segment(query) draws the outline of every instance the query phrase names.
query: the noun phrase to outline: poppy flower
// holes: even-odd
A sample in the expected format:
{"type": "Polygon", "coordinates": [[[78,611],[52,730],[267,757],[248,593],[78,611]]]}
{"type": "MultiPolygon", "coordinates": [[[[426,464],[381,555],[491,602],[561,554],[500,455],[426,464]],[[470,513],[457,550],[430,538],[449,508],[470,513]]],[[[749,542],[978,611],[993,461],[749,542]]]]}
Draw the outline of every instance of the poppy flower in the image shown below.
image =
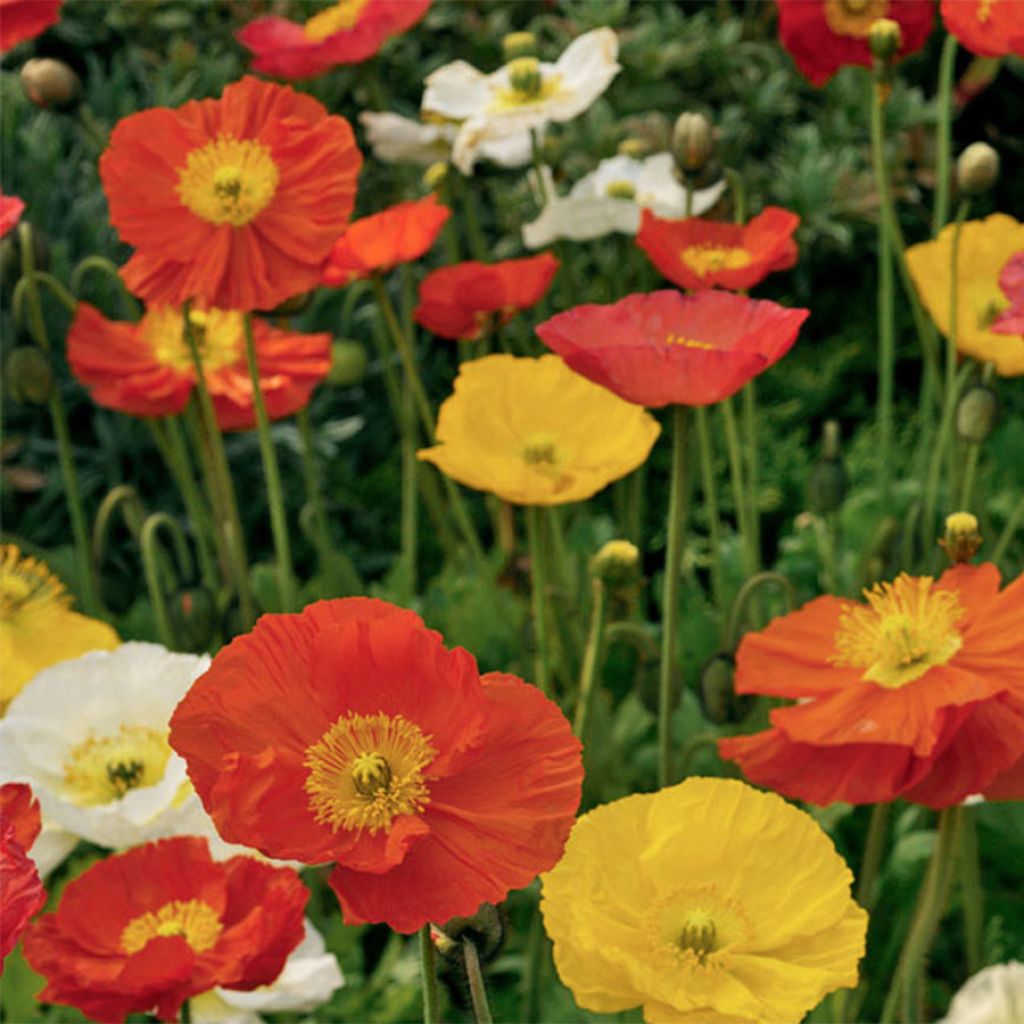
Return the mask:
{"type": "Polygon", "coordinates": [[[303,911],[309,895],[295,871],[242,855],[219,863],[211,858],[205,838],[185,836],[145,844],[98,862],[67,885],[57,911],[35,921],[22,942],[27,962],[48,983],[38,997],[41,1001],[73,1006],[95,1020],[123,1022],[128,1014],[154,1012],[163,1021],[175,1021],[185,999],[218,986],[248,990],[273,982],[280,974],[288,955],[303,938],[303,911]]]}
{"type": "MultiPolygon", "coordinates": [[[[938,581],[904,574],[865,593],[867,604],[824,596],[744,637],[737,655],[736,691],[797,699],[799,703],[771,711],[772,728],[754,735],[720,740],[720,755],[738,762],[750,781],[819,805],[839,801],[857,804],[902,798],[936,808],[949,806],[988,788],[1019,760],[1024,738],[1024,633],[1018,627],[1024,613],[1024,576],[1000,591],[998,570],[992,564],[960,565],[946,571],[938,581]]],[[[1023,779],[1015,797],[1024,797],[1023,779]]]]}
{"type": "MultiPolygon", "coordinates": [[[[958,249],[957,349],[960,353],[994,364],[997,373],[1003,376],[1024,375],[1024,342],[1017,331],[1004,332],[1005,323],[997,328],[996,321],[1013,303],[1000,286],[1004,269],[1011,258],[1024,250],[1024,225],[1008,215],[996,213],[982,220],[968,221],[962,225],[958,249]]],[[[950,332],[950,291],[952,267],[952,242],[955,225],[946,225],[934,240],[910,246],[906,254],[908,268],[922,302],[938,329],[948,337],[950,332]]],[[[1012,271],[1008,283],[1012,286],[1012,271]]]]}
{"type": "Polygon", "coordinates": [[[6,51],[21,42],[34,38],[59,20],[61,7],[63,0],[0,0],[0,51],[6,51]]]}
{"type": "Polygon", "coordinates": [[[892,19],[900,24],[901,40],[897,60],[921,50],[932,30],[935,11],[932,0],[777,0],[780,40],[806,78],[815,86],[822,86],[844,65],[871,67],[873,61],[868,40],[871,25],[880,18],[892,19]]]}
{"type": "MultiPolygon", "coordinates": [[[[99,405],[135,416],[156,417],[177,414],[185,408],[197,377],[184,334],[182,311],[168,306],[151,308],[138,323],[109,320],[93,307],[83,302],[79,306],[67,338],[67,355],[73,373],[99,405]]],[[[253,320],[253,336],[263,395],[270,419],[286,418],[307,405],[315,387],[328,373],[331,365],[329,333],[299,334],[273,327],[258,318],[253,320]]],[[[203,358],[204,374],[221,430],[253,429],[256,423],[252,386],[245,351],[243,315],[233,310],[190,310],[191,325],[203,358]]]]}
{"type": "Polygon", "coordinates": [[[17,225],[25,208],[25,204],[19,197],[0,194],[0,237],[4,236],[17,225]]]}
{"type": "Polygon", "coordinates": [[[41,829],[39,806],[33,797],[30,787],[23,784],[11,783],[0,786],[0,960],[11,952],[30,920],[44,906],[46,895],[37,868],[28,853],[41,829]]]}
{"type": "Polygon", "coordinates": [[[694,406],[709,405],[730,396],[782,357],[791,348],[809,310],[785,308],[767,300],[756,300],[710,289],[687,297],[672,289],[645,294],[634,294],[612,305],[586,304],[556,315],[536,328],[538,336],[574,370],[630,402],[650,407],[680,404],[694,406]]]}
{"type": "Polygon", "coordinates": [[[117,633],[106,623],[71,611],[71,597],[60,580],[40,561],[30,556],[23,556],[16,545],[3,543],[0,547],[0,665],[0,714],[29,681],[47,666],[92,650],[108,650],[120,643],[117,633]]]}
{"type": "Polygon", "coordinates": [[[331,248],[322,272],[322,283],[334,286],[344,286],[355,280],[387,271],[402,263],[419,259],[432,247],[444,225],[451,215],[451,210],[439,202],[432,192],[423,199],[398,203],[379,213],[363,217],[349,225],[331,248]]]}
{"type": "Polygon", "coordinates": [[[636,243],[663,275],[681,288],[696,290],[717,287],[737,291],[750,288],[759,283],[771,272],[788,269],[796,264],[798,250],[792,236],[800,222],[799,216],[779,207],[769,207],[744,225],[710,221],[695,217],[673,220],[664,219],[649,210],[644,210],[636,243]]]}
{"type": "Polygon", "coordinates": [[[533,57],[521,57],[511,61],[493,74],[485,74],[461,59],[443,66],[428,75],[421,108],[424,113],[460,123],[452,154],[454,165],[465,174],[470,174],[482,145],[499,138],[517,136],[531,129],[541,129],[550,122],[565,123],[579,116],[604,92],[622,67],[618,62],[618,41],[613,29],[602,27],[575,38],[554,64],[540,61],[533,57]]]}
{"type": "Polygon", "coordinates": [[[938,1024],[996,1024],[1018,1020],[1021,1015],[1021,997],[1024,992],[1024,963],[1014,960],[986,967],[971,977],[957,992],[950,1003],[946,1016],[938,1024]]]}
{"type": "Polygon", "coordinates": [[[313,603],[298,615],[263,615],[253,630],[222,649],[176,710],[171,721],[171,745],[188,761],[190,777],[222,836],[274,856],[315,864],[337,862],[329,879],[349,923],[384,922],[403,933],[475,912],[482,902],[499,902],[558,861],[578,804],[582,775],[580,748],[560,710],[532,686],[501,672],[480,676],[474,658],[462,648],[451,649],[413,613],[376,599],[350,598],[313,603]]]}
{"type": "Polygon", "coordinates": [[[992,332],[1024,336],[1024,250],[1009,258],[999,275],[1000,288],[1011,305],[997,316],[991,326],[992,332]]]}
{"type": "Polygon", "coordinates": [[[436,434],[438,445],[419,451],[418,458],[433,463],[448,476],[475,489],[491,492],[506,501],[523,505],[557,505],[584,500],[644,463],[661,430],[654,417],[570,370],[561,359],[549,355],[534,359],[495,354],[462,364],[451,396],[441,405],[436,434]]]}
{"type": "Polygon", "coordinates": [[[940,11],[944,27],[967,49],[980,57],[999,57],[1011,54],[1024,55],[1024,8],[1020,3],[997,0],[941,0],[940,11]]]}
{"type": "Polygon", "coordinates": [[[546,930],[554,943],[555,969],[582,1009],[615,1014],[641,1006],[645,1021],[744,1022],[799,1021],[829,992],[858,984],[858,962],[864,953],[867,915],[851,898],[852,874],[821,827],[809,815],[771,793],[763,793],[734,780],[693,778],[654,793],[632,795],[597,808],[578,819],[559,864],[542,878],[541,909],[546,930]]]}
{"type": "Polygon", "coordinates": [[[441,268],[429,274],[419,286],[419,303],[414,311],[415,321],[436,335],[454,340],[477,340],[493,329],[508,322],[515,314],[536,304],[546,294],[560,265],[558,259],[548,252],[535,257],[509,260],[492,264],[471,261],[441,268]]]}
{"type": "Polygon", "coordinates": [[[178,109],[156,108],[127,116],[116,125],[99,167],[113,225],[136,251],[121,272],[126,285],[149,304],[178,306],[192,298],[200,306],[240,310],[269,309],[317,284],[323,259],[351,216],[361,158],[347,120],[331,115],[316,100],[288,88],[247,77],[226,87],[220,100],[190,101],[178,109]]]}
{"type": "Polygon", "coordinates": [[[316,76],[336,66],[360,63],[375,55],[387,40],[406,31],[423,17],[432,0],[342,0],[321,10],[301,24],[273,15],[255,19],[237,32],[236,39],[253,53],[252,70],[271,76],[289,79],[302,79],[316,76]]]}

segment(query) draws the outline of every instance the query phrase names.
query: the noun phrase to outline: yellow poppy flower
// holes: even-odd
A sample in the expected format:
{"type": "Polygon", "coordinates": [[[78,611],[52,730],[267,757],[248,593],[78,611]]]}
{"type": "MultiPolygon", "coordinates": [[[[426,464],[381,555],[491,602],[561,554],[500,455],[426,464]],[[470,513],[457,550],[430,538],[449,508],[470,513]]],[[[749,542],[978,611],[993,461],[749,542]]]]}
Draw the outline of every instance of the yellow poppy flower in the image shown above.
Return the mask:
{"type": "Polygon", "coordinates": [[[851,873],[813,818],[778,797],[730,779],[694,778],[656,793],[635,795],[604,805],[578,819],[560,863],[543,877],[542,910],[559,975],[583,1009],[611,1013],[642,1005],[645,1020],[709,1024],[798,1021],[830,991],[857,984],[857,964],[864,951],[867,915],[850,897],[851,873]]]}
{"type": "MultiPolygon", "coordinates": [[[[957,350],[964,354],[993,364],[1001,376],[1024,375],[1024,337],[994,332],[990,329],[994,319],[1011,304],[999,285],[999,274],[1011,256],[1024,250],[1024,225],[1008,215],[996,213],[982,220],[965,222],[962,226],[958,253],[959,279],[957,305],[957,350]]],[[[906,252],[908,266],[921,300],[938,328],[948,337],[950,325],[951,250],[954,228],[951,224],[943,229],[936,240],[912,246],[906,252]]]]}
{"type": "Polygon", "coordinates": [[[5,544],[0,547],[0,715],[30,679],[47,666],[95,650],[110,650],[120,643],[118,636],[108,624],[70,610],[70,598],[63,585],[43,563],[32,557],[23,557],[15,544],[5,544]]]}
{"type": "Polygon", "coordinates": [[[644,463],[661,429],[651,414],[571,371],[558,356],[548,355],[534,359],[494,354],[462,365],[451,396],[440,407],[436,446],[419,451],[418,458],[431,462],[453,479],[476,489],[491,492],[508,502],[525,505],[557,505],[584,500],[644,463]]]}

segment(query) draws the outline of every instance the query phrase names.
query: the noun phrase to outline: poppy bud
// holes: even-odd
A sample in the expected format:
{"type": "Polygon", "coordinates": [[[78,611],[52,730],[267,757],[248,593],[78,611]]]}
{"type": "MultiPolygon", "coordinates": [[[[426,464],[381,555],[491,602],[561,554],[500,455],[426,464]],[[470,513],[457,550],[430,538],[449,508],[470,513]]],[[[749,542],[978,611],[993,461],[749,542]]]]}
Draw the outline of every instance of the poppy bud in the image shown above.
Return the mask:
{"type": "Polygon", "coordinates": [[[426,168],[423,174],[422,181],[424,186],[427,190],[432,192],[438,190],[447,176],[449,165],[443,161],[437,161],[426,168]]]}
{"type": "Polygon", "coordinates": [[[505,928],[500,913],[496,907],[489,903],[483,903],[473,915],[466,917],[455,917],[450,919],[441,927],[431,926],[431,933],[436,949],[446,958],[462,964],[461,940],[468,937],[476,947],[481,963],[492,961],[503,944],[505,928]]]}
{"type": "Polygon", "coordinates": [[[65,62],[52,58],[34,58],[24,64],[20,73],[20,80],[25,95],[36,106],[45,109],[65,110],[74,105],[80,95],[82,86],[78,75],[65,62]]]}
{"type": "Polygon", "coordinates": [[[677,164],[681,170],[688,174],[696,174],[706,165],[714,150],[714,142],[710,123],[702,113],[686,112],[678,116],[673,130],[672,143],[672,150],[677,164]]]}
{"type": "Polygon", "coordinates": [[[179,589],[173,600],[171,611],[175,633],[186,650],[207,650],[217,625],[217,617],[215,601],[209,591],[200,587],[179,589]]]}
{"type": "Polygon", "coordinates": [[[892,63],[902,44],[902,30],[898,21],[888,18],[879,18],[871,24],[868,35],[868,39],[870,50],[875,60],[885,65],[892,63]]]}
{"type": "Polygon", "coordinates": [[[830,420],[825,423],[823,431],[822,456],[813,466],[809,475],[807,489],[808,509],[818,515],[837,511],[841,506],[846,496],[848,481],[846,470],[840,458],[840,442],[839,425],[835,420],[830,420]]]}
{"type": "Polygon", "coordinates": [[[365,349],[357,340],[340,339],[333,342],[331,349],[331,368],[327,377],[328,382],[337,387],[349,387],[360,383],[365,376],[368,361],[365,349]]]}
{"type": "Polygon", "coordinates": [[[723,651],[713,654],[700,669],[698,694],[704,717],[714,724],[720,725],[741,722],[750,711],[755,699],[753,695],[737,695],[734,683],[735,661],[732,655],[723,651]]]}
{"type": "Polygon", "coordinates": [[[640,554],[636,545],[626,540],[613,540],[606,543],[590,561],[590,573],[611,588],[621,588],[634,583],[639,576],[640,554]]]}
{"type": "Polygon", "coordinates": [[[998,398],[992,389],[984,385],[971,386],[961,397],[956,408],[956,429],[959,436],[963,439],[979,445],[990,436],[997,422],[999,411],[998,398]]]}
{"type": "Polygon", "coordinates": [[[49,361],[41,351],[33,346],[21,346],[12,350],[8,356],[4,368],[4,374],[9,395],[16,401],[28,404],[43,404],[48,401],[53,391],[54,382],[53,373],[49,361]]]}
{"type": "Polygon", "coordinates": [[[525,56],[517,58],[507,63],[506,67],[510,84],[515,91],[526,97],[535,97],[541,92],[542,80],[539,61],[536,57],[525,56]]]}
{"type": "Polygon", "coordinates": [[[970,512],[956,512],[946,518],[944,536],[938,542],[945,552],[950,561],[956,564],[968,562],[975,556],[983,541],[979,531],[978,519],[970,512]]]}
{"type": "Polygon", "coordinates": [[[989,190],[999,177],[1000,161],[997,151],[986,142],[975,142],[964,149],[957,161],[957,179],[960,190],[965,193],[978,194],[989,190]]]}
{"type": "Polygon", "coordinates": [[[618,154],[630,157],[636,159],[641,159],[647,155],[650,151],[650,146],[646,140],[635,136],[631,136],[624,139],[619,142],[617,149],[618,154]]]}
{"type": "Polygon", "coordinates": [[[530,31],[519,31],[506,34],[502,41],[502,50],[505,61],[509,62],[521,57],[532,57],[536,55],[536,36],[530,31]]]}

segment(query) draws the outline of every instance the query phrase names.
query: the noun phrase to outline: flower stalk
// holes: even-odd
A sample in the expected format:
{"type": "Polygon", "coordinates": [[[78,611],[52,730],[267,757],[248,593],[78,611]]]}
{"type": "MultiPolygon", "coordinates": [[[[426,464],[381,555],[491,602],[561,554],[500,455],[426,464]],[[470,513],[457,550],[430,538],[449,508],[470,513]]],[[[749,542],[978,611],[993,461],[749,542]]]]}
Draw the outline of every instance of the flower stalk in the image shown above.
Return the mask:
{"type": "Polygon", "coordinates": [[[544,559],[539,507],[527,506],[525,510],[531,579],[531,604],[534,633],[534,682],[546,696],[552,696],[549,672],[550,644],[547,617],[547,577],[544,559]]]}
{"type": "Polygon", "coordinates": [[[946,33],[940,60],[938,91],[938,116],[936,132],[936,189],[931,233],[935,237],[946,223],[949,215],[951,170],[952,158],[951,153],[952,89],[957,48],[957,38],[951,33],[946,33]]]}
{"type": "Polygon", "coordinates": [[[462,938],[463,955],[475,1021],[479,1024],[493,1024],[493,1019],[489,1006],[480,963],[478,950],[472,939],[467,935],[462,938]]]}
{"type": "Polygon", "coordinates": [[[422,926],[418,934],[421,975],[423,991],[423,1018],[424,1024],[440,1024],[440,1002],[439,989],[436,970],[436,955],[430,932],[430,924],[422,926]]]}
{"type": "Polygon", "coordinates": [[[594,686],[603,647],[604,630],[607,619],[608,601],[607,587],[601,578],[595,577],[592,581],[592,605],[590,625],[580,676],[578,699],[574,721],[574,733],[586,746],[587,730],[594,697],[594,686]]]}

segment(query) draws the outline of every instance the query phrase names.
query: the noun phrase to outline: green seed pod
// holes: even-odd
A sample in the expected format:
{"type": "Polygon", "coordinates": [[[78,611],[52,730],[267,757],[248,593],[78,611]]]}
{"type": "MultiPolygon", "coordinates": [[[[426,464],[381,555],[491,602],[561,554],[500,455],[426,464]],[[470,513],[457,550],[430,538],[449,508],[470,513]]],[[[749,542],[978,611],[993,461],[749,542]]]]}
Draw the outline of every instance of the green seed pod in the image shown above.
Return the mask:
{"type": "Polygon", "coordinates": [[[543,84],[543,80],[538,59],[530,55],[513,59],[506,64],[509,82],[515,91],[525,97],[539,96],[543,84]]]}
{"type": "Polygon", "coordinates": [[[45,404],[53,394],[54,380],[53,372],[48,359],[39,349],[33,346],[21,346],[12,350],[5,361],[4,376],[9,396],[16,401],[27,404],[45,404]]]}
{"type": "Polygon", "coordinates": [[[961,438],[975,444],[980,444],[990,436],[998,420],[999,410],[998,398],[994,390],[985,385],[976,385],[971,387],[961,396],[956,409],[956,431],[961,438]]]}
{"type": "Polygon", "coordinates": [[[332,365],[327,377],[328,382],[337,387],[349,387],[359,384],[365,377],[368,361],[365,349],[359,341],[340,339],[333,342],[331,349],[332,365]]]}

